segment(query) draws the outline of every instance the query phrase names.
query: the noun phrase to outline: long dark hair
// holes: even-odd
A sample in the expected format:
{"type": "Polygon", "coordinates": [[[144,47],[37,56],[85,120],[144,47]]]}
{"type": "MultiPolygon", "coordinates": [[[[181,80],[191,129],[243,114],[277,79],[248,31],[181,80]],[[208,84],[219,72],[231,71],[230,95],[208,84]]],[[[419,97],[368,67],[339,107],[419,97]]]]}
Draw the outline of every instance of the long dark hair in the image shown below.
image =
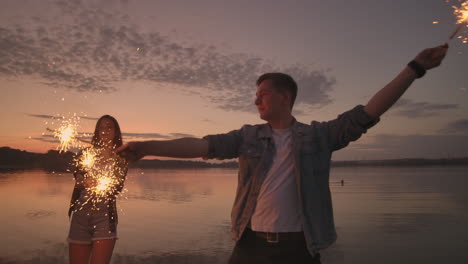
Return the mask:
{"type": "Polygon", "coordinates": [[[116,149],[122,145],[122,137],[120,127],[116,119],[113,117],[109,115],[104,115],[98,119],[95,129],[94,134],[92,138],[91,143],[94,147],[100,147],[99,143],[101,143],[98,136],[99,132],[99,126],[103,119],[108,119],[112,121],[114,125],[115,129],[114,137],[112,141],[113,144],[116,149]]]}

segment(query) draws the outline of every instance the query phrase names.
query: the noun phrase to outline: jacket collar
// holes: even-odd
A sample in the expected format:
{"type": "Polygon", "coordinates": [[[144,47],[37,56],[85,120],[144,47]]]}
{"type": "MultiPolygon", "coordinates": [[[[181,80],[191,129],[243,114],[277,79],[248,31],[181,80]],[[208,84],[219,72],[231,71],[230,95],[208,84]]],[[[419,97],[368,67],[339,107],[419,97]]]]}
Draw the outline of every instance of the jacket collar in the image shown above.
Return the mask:
{"type": "Polygon", "coordinates": [[[293,117],[293,121],[292,130],[294,135],[299,136],[303,136],[305,133],[304,128],[304,124],[303,124],[299,122],[293,117]]]}
{"type": "Polygon", "coordinates": [[[272,130],[271,126],[267,123],[265,124],[260,125],[259,129],[257,133],[257,139],[271,139],[272,137],[272,130]]]}

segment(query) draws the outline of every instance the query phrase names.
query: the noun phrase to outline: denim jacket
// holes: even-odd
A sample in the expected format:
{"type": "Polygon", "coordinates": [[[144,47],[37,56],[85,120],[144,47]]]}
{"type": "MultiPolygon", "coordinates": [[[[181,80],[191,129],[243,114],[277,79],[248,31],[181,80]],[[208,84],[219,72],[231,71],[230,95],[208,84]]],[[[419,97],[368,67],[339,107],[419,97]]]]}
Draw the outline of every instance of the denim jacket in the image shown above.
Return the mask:
{"type": "MultiPolygon", "coordinates": [[[[380,120],[370,117],[364,110],[361,104],[340,115],[336,119],[325,122],[318,122],[314,121],[309,125],[294,121],[292,128],[293,142],[292,149],[294,157],[294,172],[301,211],[302,225],[309,251],[314,252],[327,247],[334,243],[337,237],[334,222],[331,195],[329,185],[329,177],[332,152],[345,147],[352,141],[356,140],[380,120]]],[[[272,164],[275,153],[271,127],[267,124],[245,125],[240,129],[225,134],[209,135],[204,137],[209,143],[209,153],[207,158],[229,159],[234,158],[239,158],[238,186],[231,215],[233,240],[239,240],[254,212],[261,185],[272,164]]]]}

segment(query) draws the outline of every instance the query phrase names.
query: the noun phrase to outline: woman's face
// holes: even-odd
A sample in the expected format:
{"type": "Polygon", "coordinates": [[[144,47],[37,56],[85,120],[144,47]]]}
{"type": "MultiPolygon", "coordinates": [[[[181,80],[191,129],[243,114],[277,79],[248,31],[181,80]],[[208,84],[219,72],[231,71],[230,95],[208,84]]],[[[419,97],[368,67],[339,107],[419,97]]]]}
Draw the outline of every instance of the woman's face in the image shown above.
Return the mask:
{"type": "Polygon", "coordinates": [[[110,143],[111,143],[115,136],[115,126],[111,119],[107,119],[109,118],[106,118],[102,119],[98,126],[98,139],[105,144],[110,143]]]}

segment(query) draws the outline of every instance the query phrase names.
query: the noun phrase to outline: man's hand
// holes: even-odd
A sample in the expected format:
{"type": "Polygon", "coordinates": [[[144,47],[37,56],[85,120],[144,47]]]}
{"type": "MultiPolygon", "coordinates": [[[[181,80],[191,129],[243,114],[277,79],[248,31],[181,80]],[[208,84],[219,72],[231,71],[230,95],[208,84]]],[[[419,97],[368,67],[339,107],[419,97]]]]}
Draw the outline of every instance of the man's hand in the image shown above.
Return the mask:
{"type": "Polygon", "coordinates": [[[139,160],[140,159],[145,156],[141,147],[141,146],[140,142],[130,142],[123,145],[116,149],[116,153],[129,162],[134,162],[139,160]]]}
{"type": "Polygon", "coordinates": [[[428,48],[424,50],[417,55],[414,60],[423,67],[427,70],[434,68],[440,65],[446,54],[448,49],[448,45],[446,42],[445,44],[432,48],[428,48]]]}
{"type": "MultiPolygon", "coordinates": [[[[400,97],[418,76],[421,77],[424,73],[417,73],[415,69],[409,65],[389,83],[375,94],[370,100],[364,108],[364,111],[374,118],[378,118],[390,108],[400,97]]],[[[414,60],[417,64],[425,70],[431,69],[440,65],[446,54],[448,49],[448,45],[446,42],[445,44],[432,48],[425,49],[416,56],[414,60]]]]}

